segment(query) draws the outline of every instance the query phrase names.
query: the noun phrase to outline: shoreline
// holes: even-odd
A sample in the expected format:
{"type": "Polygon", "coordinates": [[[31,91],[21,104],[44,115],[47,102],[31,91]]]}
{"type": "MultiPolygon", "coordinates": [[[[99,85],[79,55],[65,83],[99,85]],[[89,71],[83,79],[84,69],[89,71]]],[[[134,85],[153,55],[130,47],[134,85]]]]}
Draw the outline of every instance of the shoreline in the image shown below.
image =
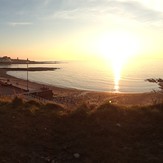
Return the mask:
{"type": "MultiPolygon", "coordinates": [[[[55,98],[63,98],[67,101],[71,101],[73,103],[65,102],[64,104],[73,106],[74,105],[79,105],[83,103],[86,103],[92,106],[96,106],[103,103],[108,102],[108,101],[114,104],[123,105],[149,105],[153,104],[155,100],[161,100],[163,95],[161,94],[156,94],[152,92],[140,93],[131,93],[111,92],[102,92],[86,90],[82,90],[73,88],[67,88],[59,87],[51,85],[43,84],[35,82],[28,81],[28,84],[29,90],[37,90],[45,86],[52,90],[55,98]]],[[[23,79],[21,79],[8,75],[6,70],[1,70],[0,73],[0,79],[3,80],[10,81],[11,84],[18,87],[18,88],[22,88],[26,89],[27,87],[27,81],[23,79]]]]}
{"type": "MultiPolygon", "coordinates": [[[[40,83],[42,82],[31,81],[29,80],[30,83],[34,83],[39,85],[53,87],[61,89],[70,90],[74,90],[84,92],[82,91],[87,92],[102,93],[117,94],[128,94],[132,95],[137,94],[147,94],[151,92],[138,92],[140,91],[136,92],[122,92],[116,91],[118,92],[114,91],[105,91],[86,89],[74,88],[63,86],[59,86],[50,84],[40,83]]],[[[5,68],[0,68],[0,72],[2,70],[6,72],[7,73],[3,75],[7,75],[10,79],[10,77],[15,79],[22,80],[25,82],[27,80],[20,78],[7,74],[8,71],[10,71],[10,69],[8,70],[5,68]]],[[[30,70],[33,71],[46,71],[46,70],[30,70]]],[[[61,69],[59,68],[54,68],[53,72],[54,71],[58,69],[61,69]]],[[[20,69],[16,70],[16,71],[20,71],[18,70],[20,69]]],[[[15,71],[14,68],[13,71],[15,71]]],[[[48,71],[50,70],[47,70],[47,72],[48,71]]],[[[24,72],[24,69],[23,70],[24,72]]]]}

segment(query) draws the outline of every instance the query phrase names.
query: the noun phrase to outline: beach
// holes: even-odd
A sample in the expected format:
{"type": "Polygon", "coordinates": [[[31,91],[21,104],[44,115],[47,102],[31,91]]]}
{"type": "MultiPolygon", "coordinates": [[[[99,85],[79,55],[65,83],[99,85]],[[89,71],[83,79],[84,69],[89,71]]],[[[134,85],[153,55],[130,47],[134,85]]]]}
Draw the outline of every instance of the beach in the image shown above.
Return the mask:
{"type": "MultiPolygon", "coordinates": [[[[84,90],[74,89],[68,88],[64,88],[48,85],[46,85],[34,82],[28,81],[28,87],[29,91],[34,91],[41,90],[39,89],[45,87],[53,91],[54,97],[53,101],[51,102],[56,102],[56,103],[65,105],[66,106],[75,106],[75,107],[83,103],[87,103],[87,104],[95,107],[96,106],[103,103],[108,102],[120,105],[149,105],[160,101],[162,97],[161,93],[152,92],[142,93],[125,93],[105,92],[90,91],[84,90]]],[[[5,85],[5,89],[2,89],[2,85],[1,88],[1,95],[3,95],[4,94],[3,90],[5,90],[5,94],[7,95],[13,94],[16,95],[17,91],[19,94],[24,92],[27,88],[27,81],[25,80],[10,76],[11,75],[6,74],[6,70],[1,70],[0,73],[0,80],[4,82],[7,82],[13,86],[12,88],[7,90],[5,85]],[[15,89],[12,92],[11,89],[15,89]]]]}

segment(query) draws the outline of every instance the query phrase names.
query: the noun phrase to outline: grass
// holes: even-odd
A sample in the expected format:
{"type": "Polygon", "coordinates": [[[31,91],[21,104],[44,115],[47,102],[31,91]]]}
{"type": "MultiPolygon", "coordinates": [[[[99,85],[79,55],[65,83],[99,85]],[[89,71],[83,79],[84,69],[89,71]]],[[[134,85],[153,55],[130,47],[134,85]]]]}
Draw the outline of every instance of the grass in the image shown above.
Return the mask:
{"type": "Polygon", "coordinates": [[[48,104],[44,105],[35,101],[23,102],[22,99],[17,98],[12,101],[5,101],[0,102],[0,162],[11,163],[36,163],[48,162],[69,163],[92,163],[96,162],[105,163],[118,163],[124,163],[128,162],[137,163],[146,163],[163,162],[163,104],[159,104],[155,105],[142,107],[138,106],[128,107],[115,105],[108,103],[103,104],[93,109],[85,104],[83,104],[76,109],[72,110],[71,109],[67,110],[62,106],[55,104],[48,104]],[[80,158],[75,158],[74,153],[80,154],[80,158]]]}

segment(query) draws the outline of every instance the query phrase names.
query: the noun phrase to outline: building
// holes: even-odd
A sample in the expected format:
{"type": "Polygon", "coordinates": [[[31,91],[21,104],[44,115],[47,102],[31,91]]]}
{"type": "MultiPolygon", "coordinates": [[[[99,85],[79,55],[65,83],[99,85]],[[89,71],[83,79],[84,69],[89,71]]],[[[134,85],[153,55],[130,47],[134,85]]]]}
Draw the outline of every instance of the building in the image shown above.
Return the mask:
{"type": "Polygon", "coordinates": [[[4,57],[0,57],[0,63],[11,63],[12,62],[11,58],[7,56],[2,56],[4,57]]]}

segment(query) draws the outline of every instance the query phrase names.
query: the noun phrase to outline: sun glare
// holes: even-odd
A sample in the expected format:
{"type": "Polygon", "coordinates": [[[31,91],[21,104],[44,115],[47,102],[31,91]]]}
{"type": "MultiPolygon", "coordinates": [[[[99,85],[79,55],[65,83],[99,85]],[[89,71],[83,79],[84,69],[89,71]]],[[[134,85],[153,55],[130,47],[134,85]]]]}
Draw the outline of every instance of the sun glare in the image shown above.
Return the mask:
{"type": "Polygon", "coordinates": [[[139,48],[139,44],[138,40],[133,34],[126,32],[119,31],[115,31],[107,34],[106,34],[100,38],[98,44],[99,52],[106,61],[110,60],[109,61],[111,62],[114,74],[114,89],[117,93],[119,90],[119,83],[121,76],[121,71],[124,64],[133,56],[137,54],[139,48]]]}

